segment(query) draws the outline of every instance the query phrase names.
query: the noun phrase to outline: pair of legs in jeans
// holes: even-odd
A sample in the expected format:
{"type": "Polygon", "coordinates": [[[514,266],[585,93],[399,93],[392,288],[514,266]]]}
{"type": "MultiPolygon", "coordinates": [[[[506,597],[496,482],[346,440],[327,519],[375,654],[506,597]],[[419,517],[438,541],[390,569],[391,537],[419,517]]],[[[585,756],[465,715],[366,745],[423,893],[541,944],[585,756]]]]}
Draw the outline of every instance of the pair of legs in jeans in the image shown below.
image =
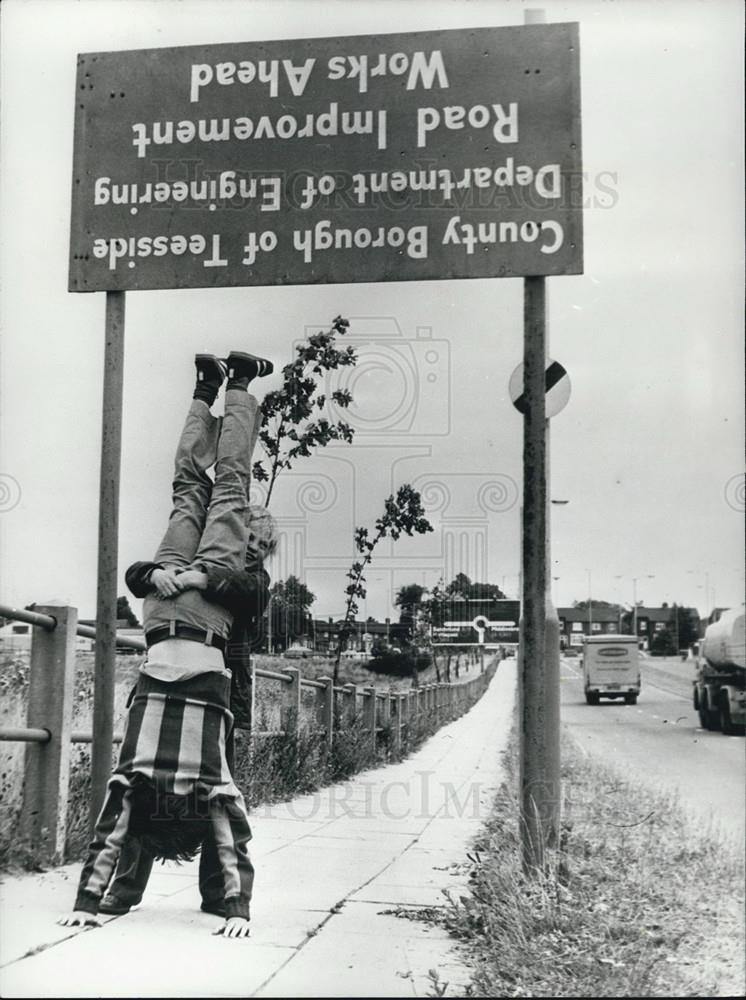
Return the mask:
{"type": "MultiPolygon", "coordinates": [[[[173,486],[173,507],[168,526],[154,560],[167,568],[184,569],[198,564],[206,568],[211,565],[238,571],[244,568],[247,535],[246,514],[252,454],[260,426],[257,400],[242,389],[228,389],[225,398],[225,417],[221,420],[213,416],[206,402],[196,399],[192,401],[176,452],[173,486]],[[214,486],[206,471],[215,464],[214,486]]],[[[145,632],[174,619],[228,637],[232,617],[222,608],[205,600],[197,590],[187,590],[170,599],[151,594],[146,597],[143,612],[145,632]]],[[[153,864],[153,856],[141,848],[137,839],[126,838],[114,877],[101,911],[123,909],[140,904],[153,864]]],[[[224,882],[214,837],[210,831],[202,845],[199,867],[199,885],[203,909],[219,914],[223,911],[224,882]]],[[[231,773],[234,765],[232,730],[226,742],[226,756],[231,773]]]]}
{"type": "MultiPolygon", "coordinates": [[[[252,455],[260,427],[258,402],[249,392],[229,388],[225,395],[225,415],[222,419],[214,417],[206,403],[197,399],[192,401],[176,452],[173,485],[173,507],[165,534],[154,560],[167,568],[182,570],[195,565],[239,571],[244,568],[248,533],[246,522],[252,455]],[[214,486],[206,470],[215,465],[214,486]]],[[[146,596],[143,612],[146,631],[174,620],[213,631],[227,638],[232,618],[225,609],[204,599],[199,591],[186,590],[174,597],[163,599],[156,593],[146,596]]]]}

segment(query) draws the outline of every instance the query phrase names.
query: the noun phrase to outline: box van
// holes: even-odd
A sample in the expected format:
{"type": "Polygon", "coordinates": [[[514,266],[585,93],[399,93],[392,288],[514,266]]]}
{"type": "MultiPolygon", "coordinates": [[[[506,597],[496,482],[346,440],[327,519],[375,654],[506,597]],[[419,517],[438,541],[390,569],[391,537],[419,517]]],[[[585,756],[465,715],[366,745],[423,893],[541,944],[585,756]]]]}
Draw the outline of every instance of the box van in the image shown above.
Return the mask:
{"type": "Polygon", "coordinates": [[[636,636],[608,635],[586,637],[583,643],[583,675],[586,700],[589,705],[597,705],[601,697],[614,699],[623,697],[627,704],[636,704],[640,689],[640,674],[638,658],[638,642],[636,636]]]}

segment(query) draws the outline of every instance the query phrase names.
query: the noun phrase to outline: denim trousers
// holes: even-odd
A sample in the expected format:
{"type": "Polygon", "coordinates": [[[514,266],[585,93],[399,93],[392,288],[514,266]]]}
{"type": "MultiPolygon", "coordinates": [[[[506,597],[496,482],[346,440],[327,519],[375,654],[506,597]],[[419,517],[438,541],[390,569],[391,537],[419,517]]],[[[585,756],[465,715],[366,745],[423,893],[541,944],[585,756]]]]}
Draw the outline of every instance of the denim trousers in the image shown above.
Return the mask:
{"type": "MultiPolygon", "coordinates": [[[[247,537],[246,516],[253,450],[261,427],[258,401],[244,390],[227,390],[225,400],[225,414],[222,420],[213,416],[207,404],[199,400],[192,400],[176,451],[172,495],[172,509],[165,534],[153,560],[167,567],[208,569],[214,567],[239,571],[244,567],[247,537]],[[207,472],[215,465],[214,485],[207,472]]],[[[154,594],[146,596],[143,607],[144,626],[146,631],[175,620],[207,630],[225,638],[230,634],[231,617],[226,610],[205,600],[200,591],[188,590],[174,598],[163,599],[154,594]]]]}

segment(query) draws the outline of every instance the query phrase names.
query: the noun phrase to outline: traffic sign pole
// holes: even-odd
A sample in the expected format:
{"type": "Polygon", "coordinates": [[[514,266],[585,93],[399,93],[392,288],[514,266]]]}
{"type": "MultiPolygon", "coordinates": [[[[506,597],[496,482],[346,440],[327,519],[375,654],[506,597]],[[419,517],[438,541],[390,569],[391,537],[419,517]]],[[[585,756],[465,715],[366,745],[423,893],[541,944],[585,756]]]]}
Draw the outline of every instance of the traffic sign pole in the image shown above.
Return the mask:
{"type": "MultiPolygon", "coordinates": [[[[549,433],[546,408],[547,374],[546,290],[544,277],[525,277],[524,282],[523,496],[522,517],[522,592],[523,605],[520,666],[520,819],[522,860],[525,871],[544,870],[547,850],[558,843],[560,802],[559,695],[559,621],[551,600],[549,492],[549,433]]],[[[526,11],[526,23],[544,23],[544,11],[526,11]]]]}
{"type": "Polygon", "coordinates": [[[546,849],[554,841],[556,834],[557,797],[553,779],[558,767],[559,755],[552,724],[551,670],[547,655],[547,550],[548,528],[547,505],[547,429],[545,395],[545,355],[546,351],[545,282],[544,277],[524,278],[524,410],[522,548],[523,605],[520,668],[520,784],[522,861],[526,869],[543,869],[546,849]]]}
{"type": "Polygon", "coordinates": [[[98,540],[98,571],[94,681],[93,732],[91,758],[91,792],[89,822],[92,831],[104,800],[106,787],[111,771],[116,658],[117,567],[122,423],[125,304],[125,291],[108,291],[106,295],[106,316],[98,540]]]}

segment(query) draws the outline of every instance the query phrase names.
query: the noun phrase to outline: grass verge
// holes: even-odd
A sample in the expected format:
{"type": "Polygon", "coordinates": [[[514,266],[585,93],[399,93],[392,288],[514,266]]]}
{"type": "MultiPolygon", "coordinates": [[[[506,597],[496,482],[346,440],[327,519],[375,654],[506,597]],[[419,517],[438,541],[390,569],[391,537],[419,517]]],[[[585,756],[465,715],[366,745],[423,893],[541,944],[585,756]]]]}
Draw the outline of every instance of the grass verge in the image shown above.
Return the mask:
{"type": "MultiPolygon", "coordinates": [[[[493,812],[470,855],[472,894],[428,914],[461,940],[473,973],[470,996],[536,997],[737,996],[744,995],[744,863],[734,847],[714,832],[694,823],[673,798],[651,792],[584,757],[567,736],[563,748],[563,785],[565,789],[561,846],[548,873],[532,880],[523,875],[520,861],[515,740],[506,756],[507,779],[496,799],[493,812]]],[[[446,984],[439,984],[434,995],[447,995],[446,984]]]]}

